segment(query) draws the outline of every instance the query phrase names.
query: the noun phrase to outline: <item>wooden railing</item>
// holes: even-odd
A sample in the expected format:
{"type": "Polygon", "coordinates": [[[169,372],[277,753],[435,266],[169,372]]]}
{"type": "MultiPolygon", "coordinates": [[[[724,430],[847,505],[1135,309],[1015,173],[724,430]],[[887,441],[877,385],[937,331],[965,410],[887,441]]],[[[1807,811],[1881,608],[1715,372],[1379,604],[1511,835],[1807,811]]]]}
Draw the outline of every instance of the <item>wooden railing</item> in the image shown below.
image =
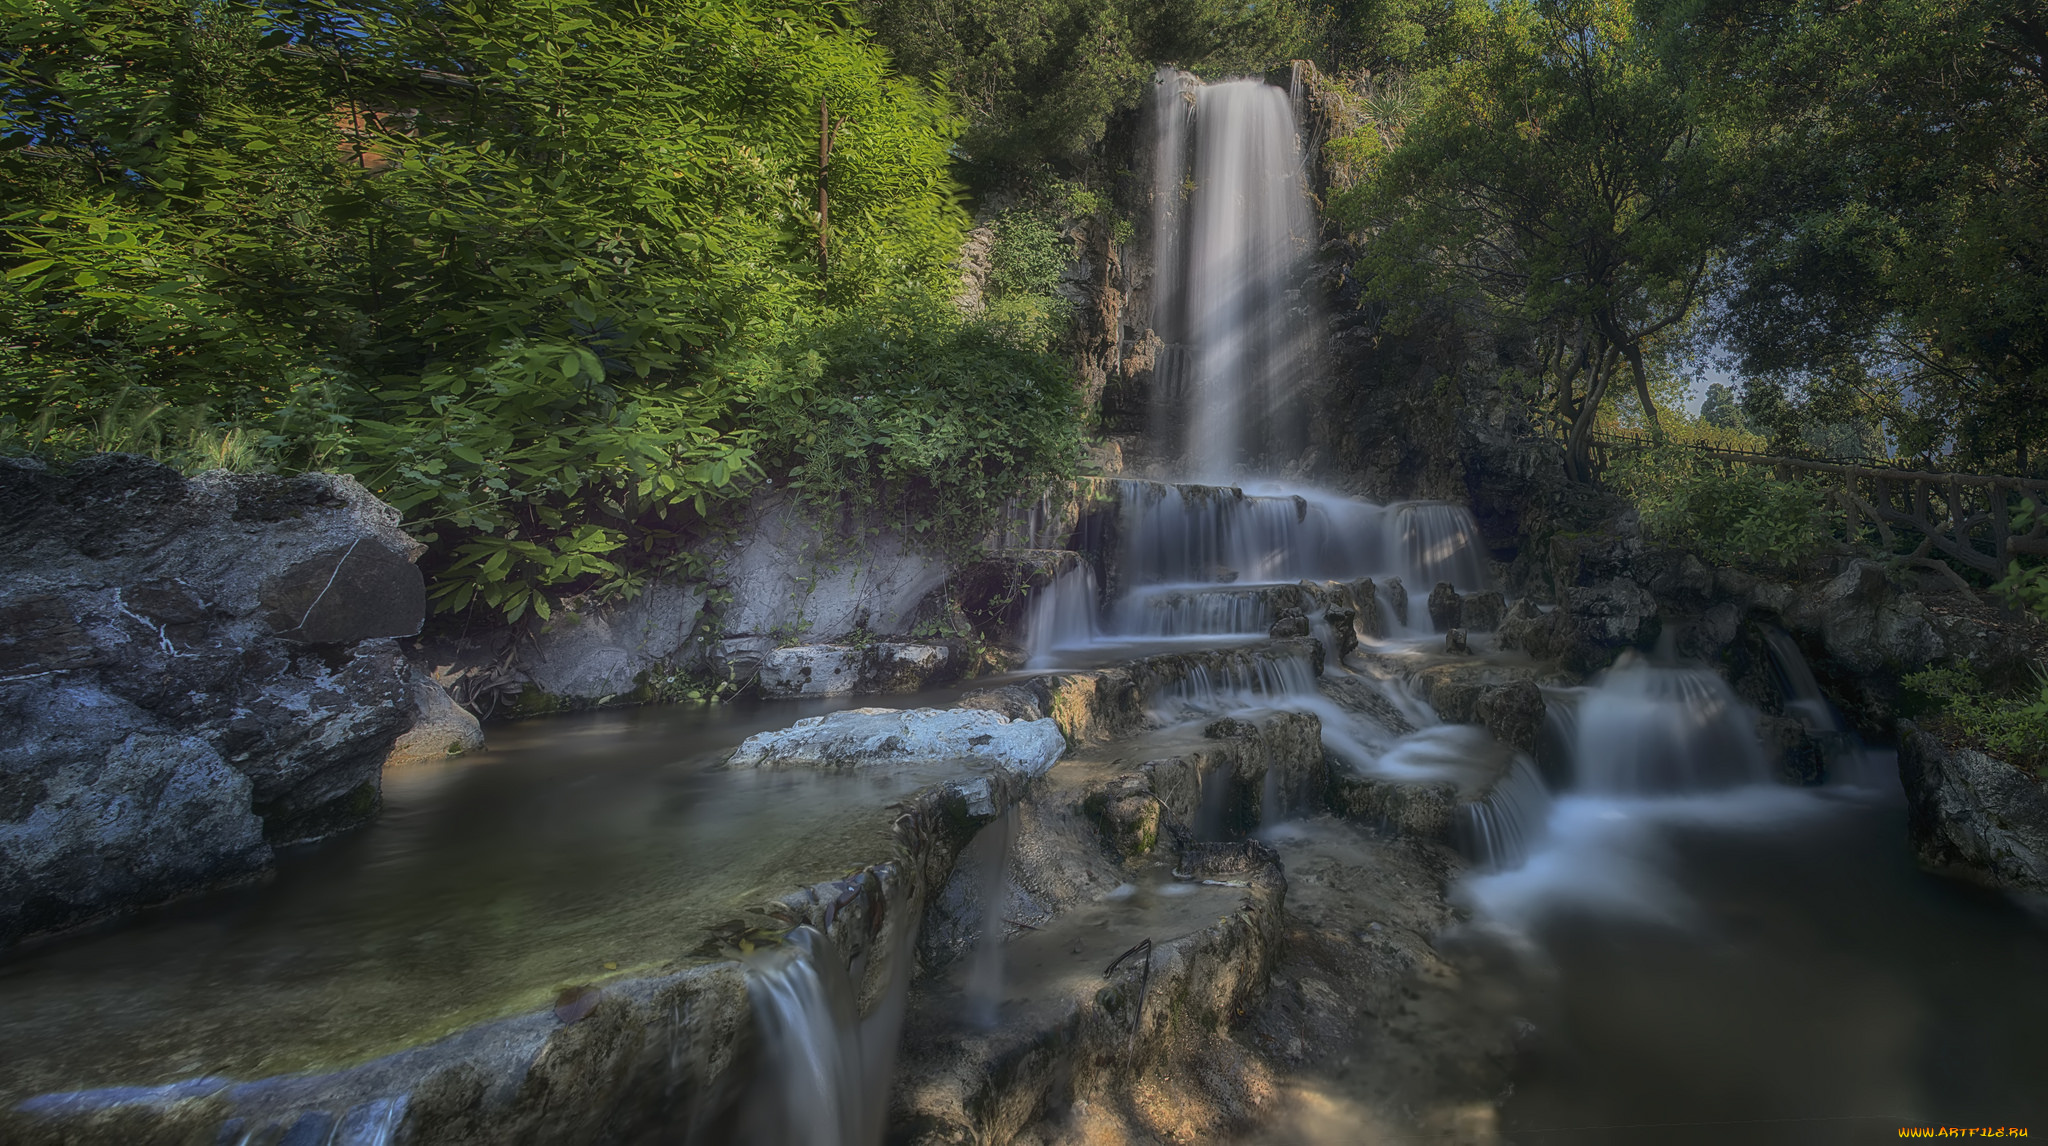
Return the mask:
{"type": "MultiPolygon", "coordinates": [[[[1903,556],[1912,561],[1928,561],[1936,551],[1958,565],[1994,576],[2002,575],[2014,556],[2048,557],[2048,480],[2009,476],[1915,471],[1868,459],[1818,461],[1695,443],[1672,443],[1732,465],[1767,466],[1780,481],[1804,474],[1816,478],[1825,489],[1829,505],[1843,515],[1844,538],[1856,542],[1869,527],[1885,550],[1901,554],[1900,535],[1914,547],[1903,556]],[[2023,530],[2015,530],[2014,516],[2024,498],[2043,508],[2023,530]]],[[[1595,435],[1591,442],[1595,472],[1604,472],[1615,454],[1649,449],[1654,443],[1646,437],[1612,433],[1595,435]]]]}

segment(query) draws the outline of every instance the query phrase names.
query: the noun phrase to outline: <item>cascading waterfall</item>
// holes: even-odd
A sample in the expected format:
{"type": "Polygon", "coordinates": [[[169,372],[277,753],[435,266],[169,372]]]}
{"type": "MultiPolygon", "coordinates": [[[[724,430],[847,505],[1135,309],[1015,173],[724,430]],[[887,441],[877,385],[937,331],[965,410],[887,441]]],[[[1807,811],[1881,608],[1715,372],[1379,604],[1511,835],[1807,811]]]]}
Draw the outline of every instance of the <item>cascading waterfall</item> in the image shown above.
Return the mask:
{"type": "Polygon", "coordinates": [[[1483,549],[1476,521],[1466,507],[1441,503],[1416,502],[1396,505],[1388,515],[1392,536],[1390,548],[1403,556],[1406,564],[1406,582],[1424,591],[1440,582],[1447,582],[1462,593],[1485,588],[1488,580],[1483,561],[1483,549]]]}
{"type": "Polygon", "coordinates": [[[980,905],[979,932],[969,966],[965,993],[969,1020],[985,1029],[997,1025],[1003,994],[1003,917],[1009,890],[1008,869],[1018,827],[1018,813],[1013,804],[979,832],[962,858],[975,873],[980,905]]]}
{"type": "Polygon", "coordinates": [[[1462,849],[1482,872],[1513,869],[1525,862],[1544,831],[1553,805],[1552,795],[1531,760],[1518,756],[1506,774],[1483,799],[1464,806],[1458,833],[1462,849]]]}

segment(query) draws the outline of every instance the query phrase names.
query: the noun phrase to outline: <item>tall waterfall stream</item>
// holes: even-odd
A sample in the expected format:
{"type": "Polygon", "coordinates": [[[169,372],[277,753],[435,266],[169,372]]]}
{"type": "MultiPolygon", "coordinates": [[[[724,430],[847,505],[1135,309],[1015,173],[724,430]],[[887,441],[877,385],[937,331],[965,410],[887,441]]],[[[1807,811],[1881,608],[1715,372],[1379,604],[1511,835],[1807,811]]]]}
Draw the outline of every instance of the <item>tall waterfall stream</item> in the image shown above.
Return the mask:
{"type": "MultiPolygon", "coordinates": [[[[1172,473],[1104,480],[1121,540],[1049,581],[1026,611],[1026,676],[1105,667],[1158,653],[1259,645],[1293,619],[1326,650],[1320,677],[1305,657],[1192,668],[1150,697],[1150,730],[1070,763],[1077,771],[1183,753],[1217,719],[1299,711],[1317,716],[1330,769],[1362,782],[1449,785],[1457,793],[1455,923],[1437,937],[1468,994],[1507,1001],[1487,1017],[1522,1031],[1511,1083],[1429,1140],[1547,1142],[1857,1142],[1915,1120],[2019,1126],[2048,1111],[2048,936],[2019,906],[1918,872],[1904,846],[1901,801],[1886,756],[1852,743],[1788,640],[1771,642],[1801,719],[1839,742],[1831,784],[1800,790],[1773,781],[1751,709],[1709,668],[1631,653],[1588,684],[1546,689],[1555,759],[1540,762],[1471,725],[1443,723],[1411,679],[1448,658],[1425,601],[1439,582],[1469,595],[1495,588],[1477,525],[1461,505],[1372,503],[1278,477],[1304,444],[1317,319],[1301,288],[1314,234],[1288,92],[1253,80],[1210,85],[1162,71],[1155,91],[1158,375],[1152,433],[1172,473]],[[1301,606],[1305,586],[1364,615],[1301,606]],[[1333,624],[1352,624],[1361,651],[1343,659],[1333,624]]],[[[619,980],[687,952],[734,910],[886,855],[892,807],[930,775],[710,771],[745,735],[839,706],[950,704],[939,696],[562,717],[495,731],[488,754],[389,778],[378,824],[288,858],[275,880],[7,956],[0,965],[0,1096],[335,1068],[550,1001],[561,984],[619,980]]],[[[1232,911],[1241,883],[1188,877],[1165,859],[1051,920],[1011,918],[1019,819],[1012,806],[961,855],[959,887],[981,905],[960,957],[930,982],[910,985],[917,921],[888,923],[888,980],[863,1018],[856,977],[826,935],[806,926],[746,962],[759,1072],[736,1135],[795,1146],[876,1146],[900,1054],[1058,1016],[1120,972],[1145,1007],[1154,947],[1232,911]]],[[[1238,1138],[1279,1143],[1411,1142],[1412,1113],[1382,1107],[1404,1045],[1361,1035],[1355,1052],[1267,1079],[1280,1100],[1238,1138]]],[[[1204,786],[1193,832],[1202,841],[1249,833],[1278,849],[1295,911],[1347,892],[1314,873],[1374,865],[1375,827],[1340,821],[1268,774],[1258,798],[1204,786]]],[[[1079,549],[1046,512],[1018,507],[1026,546],[1079,549]]],[[[1477,663],[1526,666],[1474,632],[1477,663]]],[[[1370,942],[1381,919],[1359,917],[1353,931],[1370,942]]]]}

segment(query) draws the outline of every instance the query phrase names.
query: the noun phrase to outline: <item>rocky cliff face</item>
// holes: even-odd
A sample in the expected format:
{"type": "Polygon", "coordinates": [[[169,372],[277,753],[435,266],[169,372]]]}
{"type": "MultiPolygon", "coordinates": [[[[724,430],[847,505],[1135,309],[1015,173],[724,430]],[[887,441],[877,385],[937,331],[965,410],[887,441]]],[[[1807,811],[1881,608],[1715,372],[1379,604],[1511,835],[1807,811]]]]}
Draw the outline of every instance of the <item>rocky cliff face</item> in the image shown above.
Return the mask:
{"type": "Polygon", "coordinates": [[[424,584],[411,562],[419,547],[398,528],[398,515],[350,479],[326,474],[287,478],[210,474],[194,479],[140,458],[103,454],[64,469],[0,459],[0,945],[249,875],[269,865],[272,846],[316,838],[363,823],[379,807],[381,766],[414,717],[414,677],[394,638],[417,632],[424,612],[424,584]]]}

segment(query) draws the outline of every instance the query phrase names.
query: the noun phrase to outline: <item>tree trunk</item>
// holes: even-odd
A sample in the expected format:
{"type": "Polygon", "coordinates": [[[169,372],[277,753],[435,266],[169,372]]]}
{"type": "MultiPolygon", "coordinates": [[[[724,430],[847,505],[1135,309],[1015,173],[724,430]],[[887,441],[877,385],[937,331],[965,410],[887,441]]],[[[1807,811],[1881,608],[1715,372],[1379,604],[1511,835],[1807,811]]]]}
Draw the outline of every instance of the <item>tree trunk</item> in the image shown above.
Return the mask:
{"type": "Polygon", "coordinates": [[[1602,349],[1591,380],[1588,393],[1575,418],[1567,445],[1566,467],[1568,475],[1573,481],[1589,484],[1593,479],[1590,466],[1589,445],[1592,428],[1600,404],[1614,372],[1618,351],[1610,345],[1602,349]]]}
{"type": "Polygon", "coordinates": [[[1573,399],[1573,388],[1576,378],[1586,365],[1591,342],[1582,340],[1570,367],[1563,374],[1558,383],[1558,409],[1561,424],[1568,426],[1575,424],[1578,412],[1578,405],[1573,399]]]}
{"type": "Polygon", "coordinates": [[[1636,385],[1637,393],[1654,442],[1659,445],[1663,445],[1664,437],[1660,419],[1647,386],[1646,373],[1639,344],[1635,342],[1627,342],[1623,348],[1630,365],[1636,385]]]}

